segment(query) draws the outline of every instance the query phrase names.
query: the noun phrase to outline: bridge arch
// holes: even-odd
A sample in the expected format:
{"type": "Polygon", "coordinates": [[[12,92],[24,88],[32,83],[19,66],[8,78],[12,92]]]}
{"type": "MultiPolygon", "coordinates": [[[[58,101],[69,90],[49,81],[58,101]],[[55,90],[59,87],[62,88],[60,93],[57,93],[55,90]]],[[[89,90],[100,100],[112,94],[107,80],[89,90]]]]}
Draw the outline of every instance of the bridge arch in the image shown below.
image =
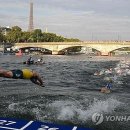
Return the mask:
{"type": "Polygon", "coordinates": [[[130,46],[128,47],[129,46],[125,47],[120,47],[113,50],[108,53],[115,53],[113,54],[117,53],[122,54],[126,54],[130,53],[130,46]]]}
{"type": "Polygon", "coordinates": [[[80,48],[81,47],[92,48],[92,50],[96,50],[94,51],[97,52],[97,55],[100,55],[101,52],[98,50],[96,49],[98,48],[93,48],[90,46],[80,45],[72,45],[70,46],[71,45],[63,47],[58,50],[58,54],[60,54],[64,51],[68,50],[72,48],[79,47],[80,48]]]}
{"type": "Polygon", "coordinates": [[[45,53],[49,52],[47,53],[52,54],[52,51],[46,48],[42,47],[38,47],[34,46],[36,47],[32,46],[28,46],[30,47],[23,47],[17,48],[17,51],[21,49],[21,50],[25,52],[25,50],[32,51],[37,51],[45,53]],[[37,48],[37,49],[36,50],[36,48],[37,48]]]}
{"type": "Polygon", "coordinates": [[[111,50],[111,52],[114,51],[122,49],[130,48],[130,46],[122,46],[124,47],[119,47],[111,50]]]}

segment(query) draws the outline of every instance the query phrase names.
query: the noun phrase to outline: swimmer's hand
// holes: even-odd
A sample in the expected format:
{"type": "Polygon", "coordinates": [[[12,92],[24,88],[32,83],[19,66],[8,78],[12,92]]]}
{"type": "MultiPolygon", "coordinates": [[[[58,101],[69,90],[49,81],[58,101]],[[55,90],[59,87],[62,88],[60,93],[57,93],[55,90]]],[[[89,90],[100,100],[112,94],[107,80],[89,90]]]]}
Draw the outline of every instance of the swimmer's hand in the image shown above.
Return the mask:
{"type": "Polygon", "coordinates": [[[45,87],[45,85],[41,85],[41,87],[45,87]]]}

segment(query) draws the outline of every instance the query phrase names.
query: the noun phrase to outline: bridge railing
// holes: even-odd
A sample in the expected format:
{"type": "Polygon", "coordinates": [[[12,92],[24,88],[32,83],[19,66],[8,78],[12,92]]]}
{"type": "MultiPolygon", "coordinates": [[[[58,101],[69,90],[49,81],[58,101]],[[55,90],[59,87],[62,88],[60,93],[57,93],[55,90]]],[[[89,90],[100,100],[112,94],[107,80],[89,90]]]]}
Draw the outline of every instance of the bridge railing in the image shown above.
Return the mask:
{"type": "Polygon", "coordinates": [[[46,45],[52,44],[53,45],[58,45],[62,44],[63,46],[63,44],[68,45],[74,45],[78,44],[76,45],[80,44],[78,45],[83,44],[91,44],[89,43],[93,44],[97,44],[95,43],[100,44],[114,44],[118,45],[116,44],[121,45],[130,45],[130,41],[85,41],[81,42],[42,42],[28,43],[15,43],[15,45],[23,45],[21,44],[25,45],[29,44],[27,45],[32,44],[37,45],[41,44],[46,45]]]}

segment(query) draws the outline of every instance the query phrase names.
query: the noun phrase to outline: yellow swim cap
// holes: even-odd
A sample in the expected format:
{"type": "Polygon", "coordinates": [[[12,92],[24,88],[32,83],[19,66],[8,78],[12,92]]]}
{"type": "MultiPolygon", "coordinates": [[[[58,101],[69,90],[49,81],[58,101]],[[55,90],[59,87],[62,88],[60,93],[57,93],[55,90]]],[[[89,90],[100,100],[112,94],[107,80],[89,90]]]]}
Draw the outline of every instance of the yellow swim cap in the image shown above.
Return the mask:
{"type": "Polygon", "coordinates": [[[22,69],[23,74],[23,78],[25,79],[29,79],[32,78],[33,74],[33,72],[31,70],[27,69],[22,69]]]}

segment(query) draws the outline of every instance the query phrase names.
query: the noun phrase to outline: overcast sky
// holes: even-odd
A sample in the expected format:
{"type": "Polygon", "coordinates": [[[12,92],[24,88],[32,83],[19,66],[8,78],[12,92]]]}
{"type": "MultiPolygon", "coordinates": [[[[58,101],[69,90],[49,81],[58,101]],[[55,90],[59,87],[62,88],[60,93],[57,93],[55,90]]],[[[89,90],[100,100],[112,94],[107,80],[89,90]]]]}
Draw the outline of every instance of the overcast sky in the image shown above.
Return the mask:
{"type": "MultiPolygon", "coordinates": [[[[46,27],[47,28],[49,33],[50,32],[55,33],[62,36],[70,38],[77,38],[81,40],[87,41],[88,40],[130,40],[130,0],[32,0],[34,4],[34,25],[35,29],[38,28],[42,29],[44,32],[46,27]]],[[[30,0],[0,0],[0,26],[9,26],[11,27],[15,25],[20,26],[25,32],[28,28],[29,14],[29,6],[30,0]]]]}

